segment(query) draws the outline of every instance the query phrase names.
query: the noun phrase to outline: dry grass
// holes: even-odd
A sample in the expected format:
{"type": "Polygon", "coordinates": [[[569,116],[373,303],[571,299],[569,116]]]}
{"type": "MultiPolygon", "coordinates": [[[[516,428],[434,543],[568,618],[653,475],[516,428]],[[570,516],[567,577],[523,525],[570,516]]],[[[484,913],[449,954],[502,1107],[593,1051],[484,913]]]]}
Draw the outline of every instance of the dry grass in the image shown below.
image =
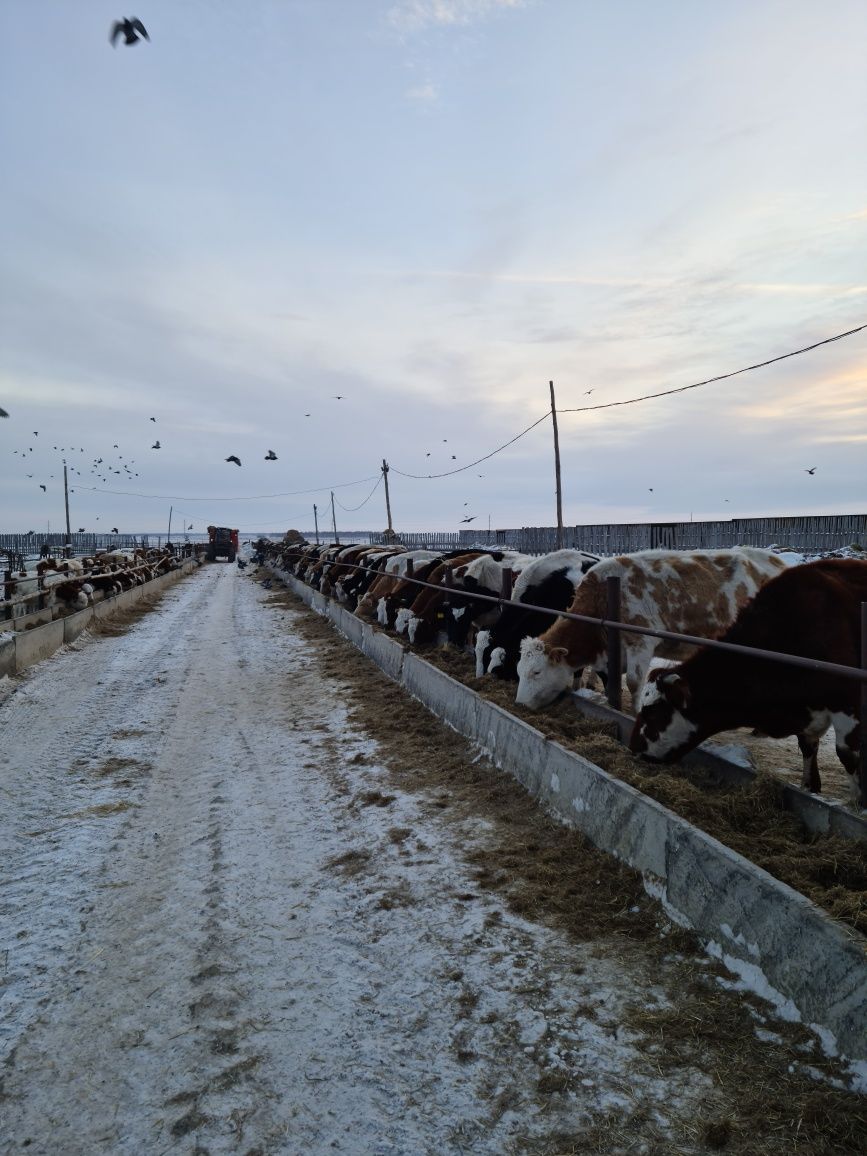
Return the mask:
{"type": "Polygon", "coordinates": [[[720,786],[701,768],[657,766],[641,761],[617,740],[614,724],[580,717],[568,698],[539,713],[529,711],[514,703],[515,685],[490,678],[476,679],[472,662],[466,654],[445,648],[426,650],[425,659],[543,732],[547,737],[576,752],[671,809],[817,903],[836,918],[867,934],[867,845],[839,836],[812,836],[797,817],[783,808],[782,783],[773,775],[761,774],[748,786],[720,786]]]}
{"type": "MultiPolygon", "coordinates": [[[[638,990],[625,1025],[640,1037],[642,1051],[653,1056],[661,1078],[674,1069],[703,1072],[713,1085],[706,1111],[682,1120],[671,1106],[675,1142],[642,1105],[630,1113],[586,1113],[573,1134],[550,1134],[543,1142],[516,1138],[517,1152],[547,1156],[558,1153],[693,1153],[721,1151],[738,1156],[782,1156],[789,1153],[829,1156],[864,1151],[867,1138],[867,1099],[811,1077],[804,1063],[831,1074],[839,1070],[819,1055],[815,1039],[801,1027],[773,1020],[779,1044],[762,1043],[755,1035],[756,1020],[769,1010],[759,1000],[721,988],[716,980],[727,973],[701,955],[693,935],[668,924],[645,892],[639,875],[593,847],[580,835],[549,818],[514,779],[476,758],[473,748],[389,680],[317,615],[307,612],[292,595],[277,595],[271,605],[294,608],[292,628],[313,642],[323,670],[338,675],[353,725],[381,742],[378,756],[396,790],[421,793],[435,812],[447,811],[450,822],[485,819],[487,834],[473,837],[464,852],[479,888],[499,893],[511,909],[536,922],[559,928],[577,940],[599,942],[601,951],[635,959],[637,949],[657,962],[647,983],[668,985],[668,1006],[647,1008],[638,990]]],[[[696,795],[696,813],[719,814],[754,861],[777,862],[780,873],[789,870],[800,837],[791,817],[776,810],[772,784],[757,784],[754,793],[703,801],[698,785],[672,775],[670,797],[696,795]]],[[[572,714],[558,723],[556,712],[544,722],[595,762],[635,761],[601,728],[572,714]]],[[[537,1092],[541,1106],[553,1096],[568,1095],[568,1075],[543,1073],[537,1092]]],[[[353,874],[366,869],[369,853],[351,852],[332,863],[333,869],[353,874]]],[[[831,849],[826,860],[818,840],[803,860],[807,889],[806,864],[825,863],[833,881],[839,876],[831,849]]],[[[841,901],[823,878],[819,869],[816,887],[830,905],[841,901]]],[[[487,1107],[494,1118],[509,1108],[492,1097],[487,1107]]],[[[402,842],[408,835],[406,828],[392,828],[391,841],[402,842]]]]}
{"type": "Polygon", "coordinates": [[[104,618],[94,617],[88,625],[88,631],[94,636],[117,636],[122,634],[133,624],[157,607],[165,592],[160,592],[143,596],[134,606],[118,609],[109,616],[104,618]]]}

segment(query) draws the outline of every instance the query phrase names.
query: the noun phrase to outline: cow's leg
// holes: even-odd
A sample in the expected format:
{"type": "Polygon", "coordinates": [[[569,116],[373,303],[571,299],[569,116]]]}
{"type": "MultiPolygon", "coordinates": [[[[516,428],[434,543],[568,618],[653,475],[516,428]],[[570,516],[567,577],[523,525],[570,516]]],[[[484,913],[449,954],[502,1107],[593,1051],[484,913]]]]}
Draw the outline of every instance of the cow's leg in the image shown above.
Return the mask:
{"type": "Polygon", "coordinates": [[[798,743],[803,759],[802,788],[816,794],[821,793],[821,781],[818,768],[817,753],[820,739],[808,733],[802,733],[797,736],[798,743]]]}
{"type": "Polygon", "coordinates": [[[857,718],[852,715],[836,711],[831,717],[835,732],[835,746],[838,757],[848,773],[852,776],[851,784],[856,802],[860,803],[859,762],[861,731],[861,724],[857,718]]]}
{"type": "Polygon", "coordinates": [[[804,760],[802,780],[802,787],[814,793],[821,793],[821,781],[818,768],[817,753],[820,740],[831,725],[832,717],[830,711],[810,711],[807,724],[797,736],[798,743],[804,760]]]}

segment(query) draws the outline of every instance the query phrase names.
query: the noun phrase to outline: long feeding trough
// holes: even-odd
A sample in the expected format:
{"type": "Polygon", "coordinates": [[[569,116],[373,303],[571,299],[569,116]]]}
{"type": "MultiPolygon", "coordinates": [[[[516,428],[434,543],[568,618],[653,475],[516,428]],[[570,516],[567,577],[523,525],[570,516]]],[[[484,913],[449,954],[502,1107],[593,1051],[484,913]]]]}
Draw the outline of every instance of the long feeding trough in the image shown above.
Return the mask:
{"type": "MultiPolygon", "coordinates": [[[[323,614],[390,677],[462,735],[479,744],[499,767],[511,773],[557,817],[578,829],[600,848],[642,873],[646,890],[658,899],[671,919],[697,933],[709,953],[723,962],[746,987],[771,1000],[784,1015],[801,1020],[816,1031],[826,1049],[839,1052],[850,1062],[856,1084],[867,1092],[867,939],[833,920],[813,902],[672,811],[473,691],[287,572],[276,569],[277,576],[309,606],[323,614]]],[[[815,800],[828,824],[839,809],[815,800]]],[[[851,833],[860,838],[863,822],[854,815],[851,833]]]]}

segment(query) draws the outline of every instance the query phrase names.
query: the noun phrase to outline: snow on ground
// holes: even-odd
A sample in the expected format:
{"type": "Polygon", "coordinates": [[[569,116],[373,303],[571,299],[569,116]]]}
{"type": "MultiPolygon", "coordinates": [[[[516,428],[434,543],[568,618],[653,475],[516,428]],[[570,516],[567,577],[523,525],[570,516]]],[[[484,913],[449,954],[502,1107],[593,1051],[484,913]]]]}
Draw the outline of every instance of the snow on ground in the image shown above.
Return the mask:
{"type": "Polygon", "coordinates": [[[158,609],[118,636],[83,638],[21,679],[0,706],[0,851],[3,903],[0,909],[0,1097],[6,1150],[51,1154],[203,1153],[504,1154],[523,1152],[602,1118],[623,1119],[640,1110],[660,1135],[705,1107],[714,1090],[710,1078],[690,1066],[662,1075],[647,1044],[622,1025],[623,1009],[639,995],[650,1006],[666,1006],[665,989],[639,958],[597,941],[586,944],[512,915],[497,894],[479,893],[459,851],[474,837],[471,823],[457,830],[419,795],[383,794],[377,744],[349,727],[333,682],[319,672],[312,645],[263,611],[261,590],[233,567],[213,564],[170,589],[158,609]],[[563,1095],[539,1096],[544,1081],[560,1081],[563,1095]]]}

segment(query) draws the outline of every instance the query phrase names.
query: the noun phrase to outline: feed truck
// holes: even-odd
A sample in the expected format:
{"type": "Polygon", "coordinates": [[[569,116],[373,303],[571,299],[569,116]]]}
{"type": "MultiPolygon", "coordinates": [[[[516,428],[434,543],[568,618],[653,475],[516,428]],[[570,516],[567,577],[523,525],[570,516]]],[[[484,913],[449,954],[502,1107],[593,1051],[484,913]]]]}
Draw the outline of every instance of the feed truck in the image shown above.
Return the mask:
{"type": "Polygon", "coordinates": [[[239,530],[223,527],[207,526],[209,540],[206,552],[207,561],[214,561],[221,557],[225,557],[231,563],[235,561],[238,550],[238,540],[239,530]]]}

